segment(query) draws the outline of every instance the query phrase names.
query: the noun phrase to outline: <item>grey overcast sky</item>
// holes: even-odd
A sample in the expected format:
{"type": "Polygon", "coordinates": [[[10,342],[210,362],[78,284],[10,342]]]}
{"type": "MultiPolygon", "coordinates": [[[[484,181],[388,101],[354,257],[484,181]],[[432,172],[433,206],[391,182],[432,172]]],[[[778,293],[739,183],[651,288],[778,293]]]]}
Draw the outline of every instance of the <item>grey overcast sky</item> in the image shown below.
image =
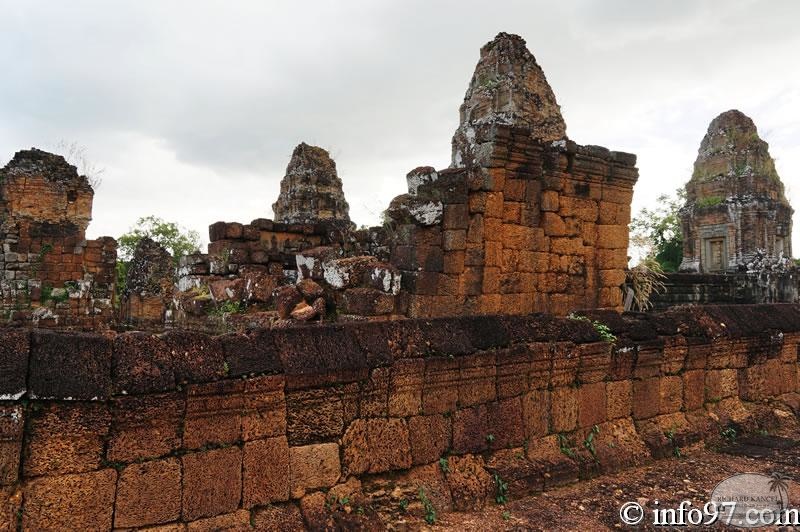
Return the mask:
{"type": "MultiPolygon", "coordinates": [[[[700,0],[430,1],[172,1],[0,0],[0,167],[18,150],[34,146],[53,149],[61,140],[85,146],[89,160],[106,170],[95,200],[90,236],[122,234],[141,216],[154,214],[199,231],[206,241],[209,223],[268,217],[293,146],[302,141],[326,147],[335,158],[355,223],[374,224],[392,197],[405,191],[405,173],[418,165],[447,166],[461,102],[482,45],[501,31],[521,34],[543,68],[561,106],[572,140],[637,153],[641,176],[635,190],[634,209],[653,204],[658,194],[673,191],[689,178],[698,147],[710,120],[725,109],[738,108],[753,118],[769,147],[795,207],[800,211],[800,1],[700,0]]],[[[800,225],[795,232],[794,249],[800,253],[800,225]]]]}

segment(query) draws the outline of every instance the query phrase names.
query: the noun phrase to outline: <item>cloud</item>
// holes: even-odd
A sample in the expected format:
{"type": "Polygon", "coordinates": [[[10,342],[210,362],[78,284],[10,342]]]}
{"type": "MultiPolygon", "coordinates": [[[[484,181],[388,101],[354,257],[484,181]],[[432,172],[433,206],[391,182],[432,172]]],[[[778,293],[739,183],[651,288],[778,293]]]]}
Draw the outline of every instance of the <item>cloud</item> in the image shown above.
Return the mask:
{"type": "Polygon", "coordinates": [[[641,176],[634,199],[637,209],[688,180],[697,148],[711,118],[733,106],[753,116],[788,186],[799,172],[800,72],[791,68],[800,50],[800,38],[792,27],[800,14],[800,5],[790,0],[765,4],[742,0],[643,2],[632,0],[557,2],[501,1],[490,5],[476,0],[431,2],[290,2],[154,1],[125,2],[81,1],[65,3],[0,0],[3,18],[0,34],[0,159],[10,159],[14,151],[31,146],[55,146],[59,140],[77,141],[106,173],[96,197],[91,235],[122,233],[141,215],[156,214],[206,233],[209,224],[219,219],[245,221],[270,214],[292,148],[301,141],[322,145],[334,154],[355,222],[373,224],[394,195],[404,192],[406,171],[420,165],[447,166],[460,104],[482,45],[501,30],[521,34],[544,69],[562,107],[570,136],[577,141],[638,153],[641,176]]]}

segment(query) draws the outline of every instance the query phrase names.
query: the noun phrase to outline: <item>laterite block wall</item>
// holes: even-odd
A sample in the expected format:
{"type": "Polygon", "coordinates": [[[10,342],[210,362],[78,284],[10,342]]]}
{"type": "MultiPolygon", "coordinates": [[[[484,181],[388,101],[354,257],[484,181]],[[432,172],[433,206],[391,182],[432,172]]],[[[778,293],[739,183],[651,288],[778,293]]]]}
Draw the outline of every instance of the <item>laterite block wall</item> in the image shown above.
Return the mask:
{"type": "Polygon", "coordinates": [[[213,337],[191,332],[99,334],[0,329],[0,530],[104,530],[169,525],[161,530],[270,529],[290,530],[393,519],[401,512],[421,517],[420,486],[440,512],[480,507],[495,497],[494,473],[506,480],[512,497],[671,454],[675,446],[690,446],[733,422],[742,431],[768,428],[778,407],[795,416],[789,405],[800,405],[797,358],[800,339],[800,307],[789,305],[750,306],[740,305],[645,315],[597,314],[619,336],[614,344],[602,341],[588,322],[541,315],[468,317],[309,327],[213,337]],[[344,511],[339,500],[347,500],[353,512],[344,511]],[[593,445],[583,445],[594,431],[593,445]]]}

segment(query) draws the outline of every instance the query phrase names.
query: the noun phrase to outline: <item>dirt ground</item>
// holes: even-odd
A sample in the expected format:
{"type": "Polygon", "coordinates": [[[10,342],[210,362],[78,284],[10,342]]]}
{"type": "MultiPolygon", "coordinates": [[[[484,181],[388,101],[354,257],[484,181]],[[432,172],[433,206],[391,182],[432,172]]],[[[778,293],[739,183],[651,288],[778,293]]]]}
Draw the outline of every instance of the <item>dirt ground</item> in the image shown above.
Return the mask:
{"type": "MultiPolygon", "coordinates": [[[[719,482],[735,474],[748,472],[769,474],[778,471],[793,480],[800,479],[800,448],[797,441],[785,440],[777,442],[756,439],[748,442],[740,442],[720,451],[712,451],[699,446],[684,451],[683,456],[656,461],[649,465],[599,477],[521,499],[508,501],[505,505],[493,504],[479,512],[445,514],[432,528],[420,523],[395,523],[395,529],[473,531],[502,530],[572,530],[663,529],[664,527],[645,526],[633,527],[622,524],[619,515],[620,506],[629,501],[636,501],[648,509],[653,509],[657,500],[660,508],[673,508],[685,500],[690,500],[694,506],[702,507],[709,499],[710,493],[719,482]]],[[[795,483],[790,489],[790,507],[800,507],[800,491],[795,483]]],[[[727,528],[718,524],[715,529],[727,528]]]]}

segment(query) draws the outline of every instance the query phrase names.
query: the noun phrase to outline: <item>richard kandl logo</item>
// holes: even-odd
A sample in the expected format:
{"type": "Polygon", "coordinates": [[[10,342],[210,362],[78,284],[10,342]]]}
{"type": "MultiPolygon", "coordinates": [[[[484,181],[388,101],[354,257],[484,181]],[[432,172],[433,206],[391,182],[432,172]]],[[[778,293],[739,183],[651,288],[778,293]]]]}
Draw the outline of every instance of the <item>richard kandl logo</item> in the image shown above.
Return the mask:
{"type": "Polygon", "coordinates": [[[623,524],[630,525],[650,524],[656,526],[710,526],[718,523],[739,528],[758,528],[768,526],[800,526],[800,509],[791,506],[790,495],[795,482],[778,472],[768,475],[753,473],[737,474],[721,481],[711,493],[710,500],[700,507],[687,500],[673,507],[662,506],[657,500],[652,503],[653,508],[645,508],[637,502],[626,502],[620,509],[619,516],[623,524]]]}
{"type": "Polygon", "coordinates": [[[790,508],[789,491],[792,480],[776,471],[770,476],[753,473],[739,474],[724,480],[716,486],[711,495],[711,501],[725,513],[719,518],[728,525],[744,528],[756,528],[764,526],[797,526],[800,522],[800,515],[797,508],[790,508]]]}

